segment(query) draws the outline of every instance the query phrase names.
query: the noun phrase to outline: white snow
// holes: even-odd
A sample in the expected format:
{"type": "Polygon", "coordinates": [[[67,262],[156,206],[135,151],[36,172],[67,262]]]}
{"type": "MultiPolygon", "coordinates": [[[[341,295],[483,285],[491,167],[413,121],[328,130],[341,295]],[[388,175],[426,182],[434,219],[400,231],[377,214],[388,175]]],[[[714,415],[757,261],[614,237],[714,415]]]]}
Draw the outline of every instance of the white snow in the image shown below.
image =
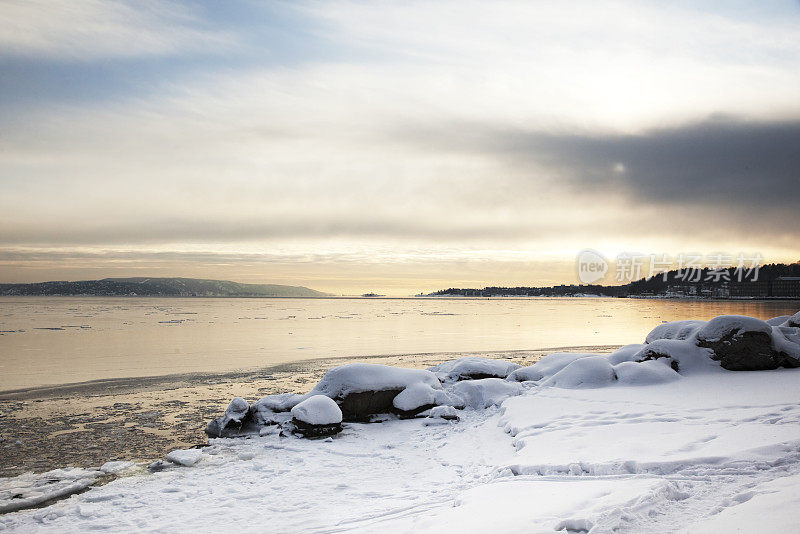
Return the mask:
{"type": "Polygon", "coordinates": [[[187,467],[195,465],[202,457],[202,451],[199,449],[177,449],[179,450],[174,450],[167,454],[166,460],[175,464],[187,467]]]}
{"type": "Polygon", "coordinates": [[[487,378],[483,379],[464,381],[456,383],[452,388],[453,394],[461,398],[466,406],[475,409],[482,409],[502,403],[508,397],[520,394],[523,389],[520,384],[503,380],[498,378],[487,378]]]}
{"type": "Polygon", "coordinates": [[[663,323],[651,331],[646,337],[646,344],[661,339],[669,339],[684,340],[692,338],[699,330],[707,325],[707,321],[689,320],[683,320],[663,323]]]}
{"type": "Polygon", "coordinates": [[[321,395],[314,395],[294,406],[291,411],[292,416],[299,421],[312,425],[330,425],[337,424],[342,422],[342,412],[337,403],[328,397],[321,395]]]}
{"type": "Polygon", "coordinates": [[[578,359],[595,356],[597,354],[587,353],[577,353],[555,352],[547,355],[533,365],[528,367],[523,367],[514,371],[508,376],[508,380],[513,381],[538,381],[551,376],[559,371],[574,361],[578,359]]]}
{"type": "Polygon", "coordinates": [[[436,374],[440,381],[445,382],[451,382],[463,379],[476,378],[486,378],[490,377],[501,378],[505,378],[513,371],[522,367],[518,364],[503,360],[478,357],[464,357],[451,361],[442,363],[427,369],[436,374]]]}
{"type": "Polygon", "coordinates": [[[135,462],[129,461],[123,461],[111,461],[107,462],[100,467],[100,471],[107,474],[112,474],[116,475],[136,468],[137,466],[135,462]]]}
{"type": "Polygon", "coordinates": [[[603,356],[592,356],[590,357],[577,359],[566,366],[552,376],[541,385],[546,386],[552,386],[564,388],[601,387],[610,384],[616,380],[614,369],[609,362],[607,357],[603,356]]]}
{"type": "MultiPolygon", "coordinates": [[[[388,371],[382,366],[342,367],[330,371],[305,402],[324,394],[326,400],[355,391],[401,390],[397,408],[421,407],[438,398],[463,399],[464,411],[443,404],[406,421],[394,418],[376,424],[346,423],[336,439],[303,440],[270,427],[245,439],[211,439],[209,447],[169,453],[170,461],[190,453],[192,469],[175,468],[121,478],[41,509],[0,515],[0,531],[53,533],[154,531],[172,533],[198,531],[254,533],[269,532],[431,533],[445,531],[473,533],[633,532],[794,532],[800,520],[800,369],[728,372],[689,336],[665,328],[647,344],[627,346],[609,355],[553,353],[533,366],[516,370],[507,378],[464,380],[442,387],[433,372],[388,371]]],[[[27,475],[1,481],[0,504],[14,499],[7,487],[27,496],[45,475],[27,475]]],[[[762,328],[755,322],[726,319],[707,333],[723,336],[733,328],[762,328]]],[[[263,410],[297,405],[297,395],[266,400],[263,410]]],[[[795,329],[767,325],[772,335],[794,345],[795,329]]],[[[90,474],[73,478],[95,480],[90,474]]]]}
{"type": "Polygon", "coordinates": [[[638,363],[628,361],[617,364],[613,368],[618,381],[622,384],[637,385],[645,385],[661,383],[678,379],[682,376],[671,368],[669,364],[662,359],[651,360],[638,363]]]}
{"type": "Polygon", "coordinates": [[[430,385],[423,383],[417,383],[408,387],[397,395],[393,400],[394,407],[400,410],[407,411],[411,411],[416,410],[424,406],[445,404],[449,402],[449,397],[440,389],[433,389],[430,385]]]}
{"type": "Polygon", "coordinates": [[[800,360],[800,328],[796,327],[778,326],[772,328],[772,347],[776,350],[784,353],[793,358],[800,360]]]}

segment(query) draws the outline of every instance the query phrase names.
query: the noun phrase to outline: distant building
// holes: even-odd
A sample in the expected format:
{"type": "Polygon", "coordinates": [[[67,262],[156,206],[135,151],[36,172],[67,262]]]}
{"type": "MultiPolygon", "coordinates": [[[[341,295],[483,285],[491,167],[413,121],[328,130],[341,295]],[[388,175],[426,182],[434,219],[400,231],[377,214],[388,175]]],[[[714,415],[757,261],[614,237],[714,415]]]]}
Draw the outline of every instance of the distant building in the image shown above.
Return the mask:
{"type": "Polygon", "coordinates": [[[800,277],[778,277],[772,281],[772,297],[783,297],[800,298],[800,277]]]}
{"type": "Polygon", "coordinates": [[[761,280],[757,281],[732,282],[729,286],[730,297],[736,298],[739,297],[766,297],[770,296],[770,283],[766,280],[761,280]]]}

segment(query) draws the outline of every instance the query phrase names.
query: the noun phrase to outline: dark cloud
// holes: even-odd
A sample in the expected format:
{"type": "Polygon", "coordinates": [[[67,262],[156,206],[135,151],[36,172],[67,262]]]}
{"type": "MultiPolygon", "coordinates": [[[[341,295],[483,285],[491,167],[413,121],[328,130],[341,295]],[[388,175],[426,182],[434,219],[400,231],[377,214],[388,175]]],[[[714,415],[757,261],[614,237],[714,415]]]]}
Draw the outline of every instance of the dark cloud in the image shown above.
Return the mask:
{"type": "Polygon", "coordinates": [[[483,128],[472,129],[454,128],[460,134],[444,137],[450,149],[488,152],[491,156],[509,161],[513,167],[530,163],[549,169],[569,187],[592,191],[612,191],[646,203],[673,203],[717,207],[787,208],[795,210],[800,200],[800,121],[756,122],[716,117],[702,122],[669,128],[658,129],[636,135],[601,134],[556,134],[532,131],[483,128]]]}

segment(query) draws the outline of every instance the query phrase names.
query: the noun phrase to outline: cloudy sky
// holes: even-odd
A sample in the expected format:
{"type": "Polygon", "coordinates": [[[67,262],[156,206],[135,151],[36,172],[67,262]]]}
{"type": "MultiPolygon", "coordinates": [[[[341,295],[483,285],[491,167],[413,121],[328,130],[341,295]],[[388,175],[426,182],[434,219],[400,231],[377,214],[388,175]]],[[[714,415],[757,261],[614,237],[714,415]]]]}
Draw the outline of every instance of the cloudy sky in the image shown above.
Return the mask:
{"type": "Polygon", "coordinates": [[[0,0],[0,282],[128,276],[188,276],[303,285],[336,293],[378,292],[399,295],[453,286],[526,285],[576,282],[575,255],[587,247],[606,254],[761,253],[767,261],[798,261],[800,247],[800,2],[789,2],[414,2],[205,2],[81,0],[0,0]]]}

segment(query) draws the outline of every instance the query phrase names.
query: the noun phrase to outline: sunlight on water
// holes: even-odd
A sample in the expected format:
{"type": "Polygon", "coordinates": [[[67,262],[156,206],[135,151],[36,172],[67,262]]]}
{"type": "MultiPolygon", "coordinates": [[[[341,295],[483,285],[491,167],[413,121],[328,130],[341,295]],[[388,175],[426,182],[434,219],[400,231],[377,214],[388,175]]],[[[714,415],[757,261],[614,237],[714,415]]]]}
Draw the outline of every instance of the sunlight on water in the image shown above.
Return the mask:
{"type": "Polygon", "coordinates": [[[598,298],[486,299],[272,299],[60,298],[7,298],[0,299],[0,390],[101,379],[254,368],[304,359],[385,354],[519,350],[588,345],[617,345],[642,342],[646,334],[660,322],[683,319],[705,319],[724,314],[746,314],[764,319],[800,310],[799,301],[677,301],[598,298]]]}

